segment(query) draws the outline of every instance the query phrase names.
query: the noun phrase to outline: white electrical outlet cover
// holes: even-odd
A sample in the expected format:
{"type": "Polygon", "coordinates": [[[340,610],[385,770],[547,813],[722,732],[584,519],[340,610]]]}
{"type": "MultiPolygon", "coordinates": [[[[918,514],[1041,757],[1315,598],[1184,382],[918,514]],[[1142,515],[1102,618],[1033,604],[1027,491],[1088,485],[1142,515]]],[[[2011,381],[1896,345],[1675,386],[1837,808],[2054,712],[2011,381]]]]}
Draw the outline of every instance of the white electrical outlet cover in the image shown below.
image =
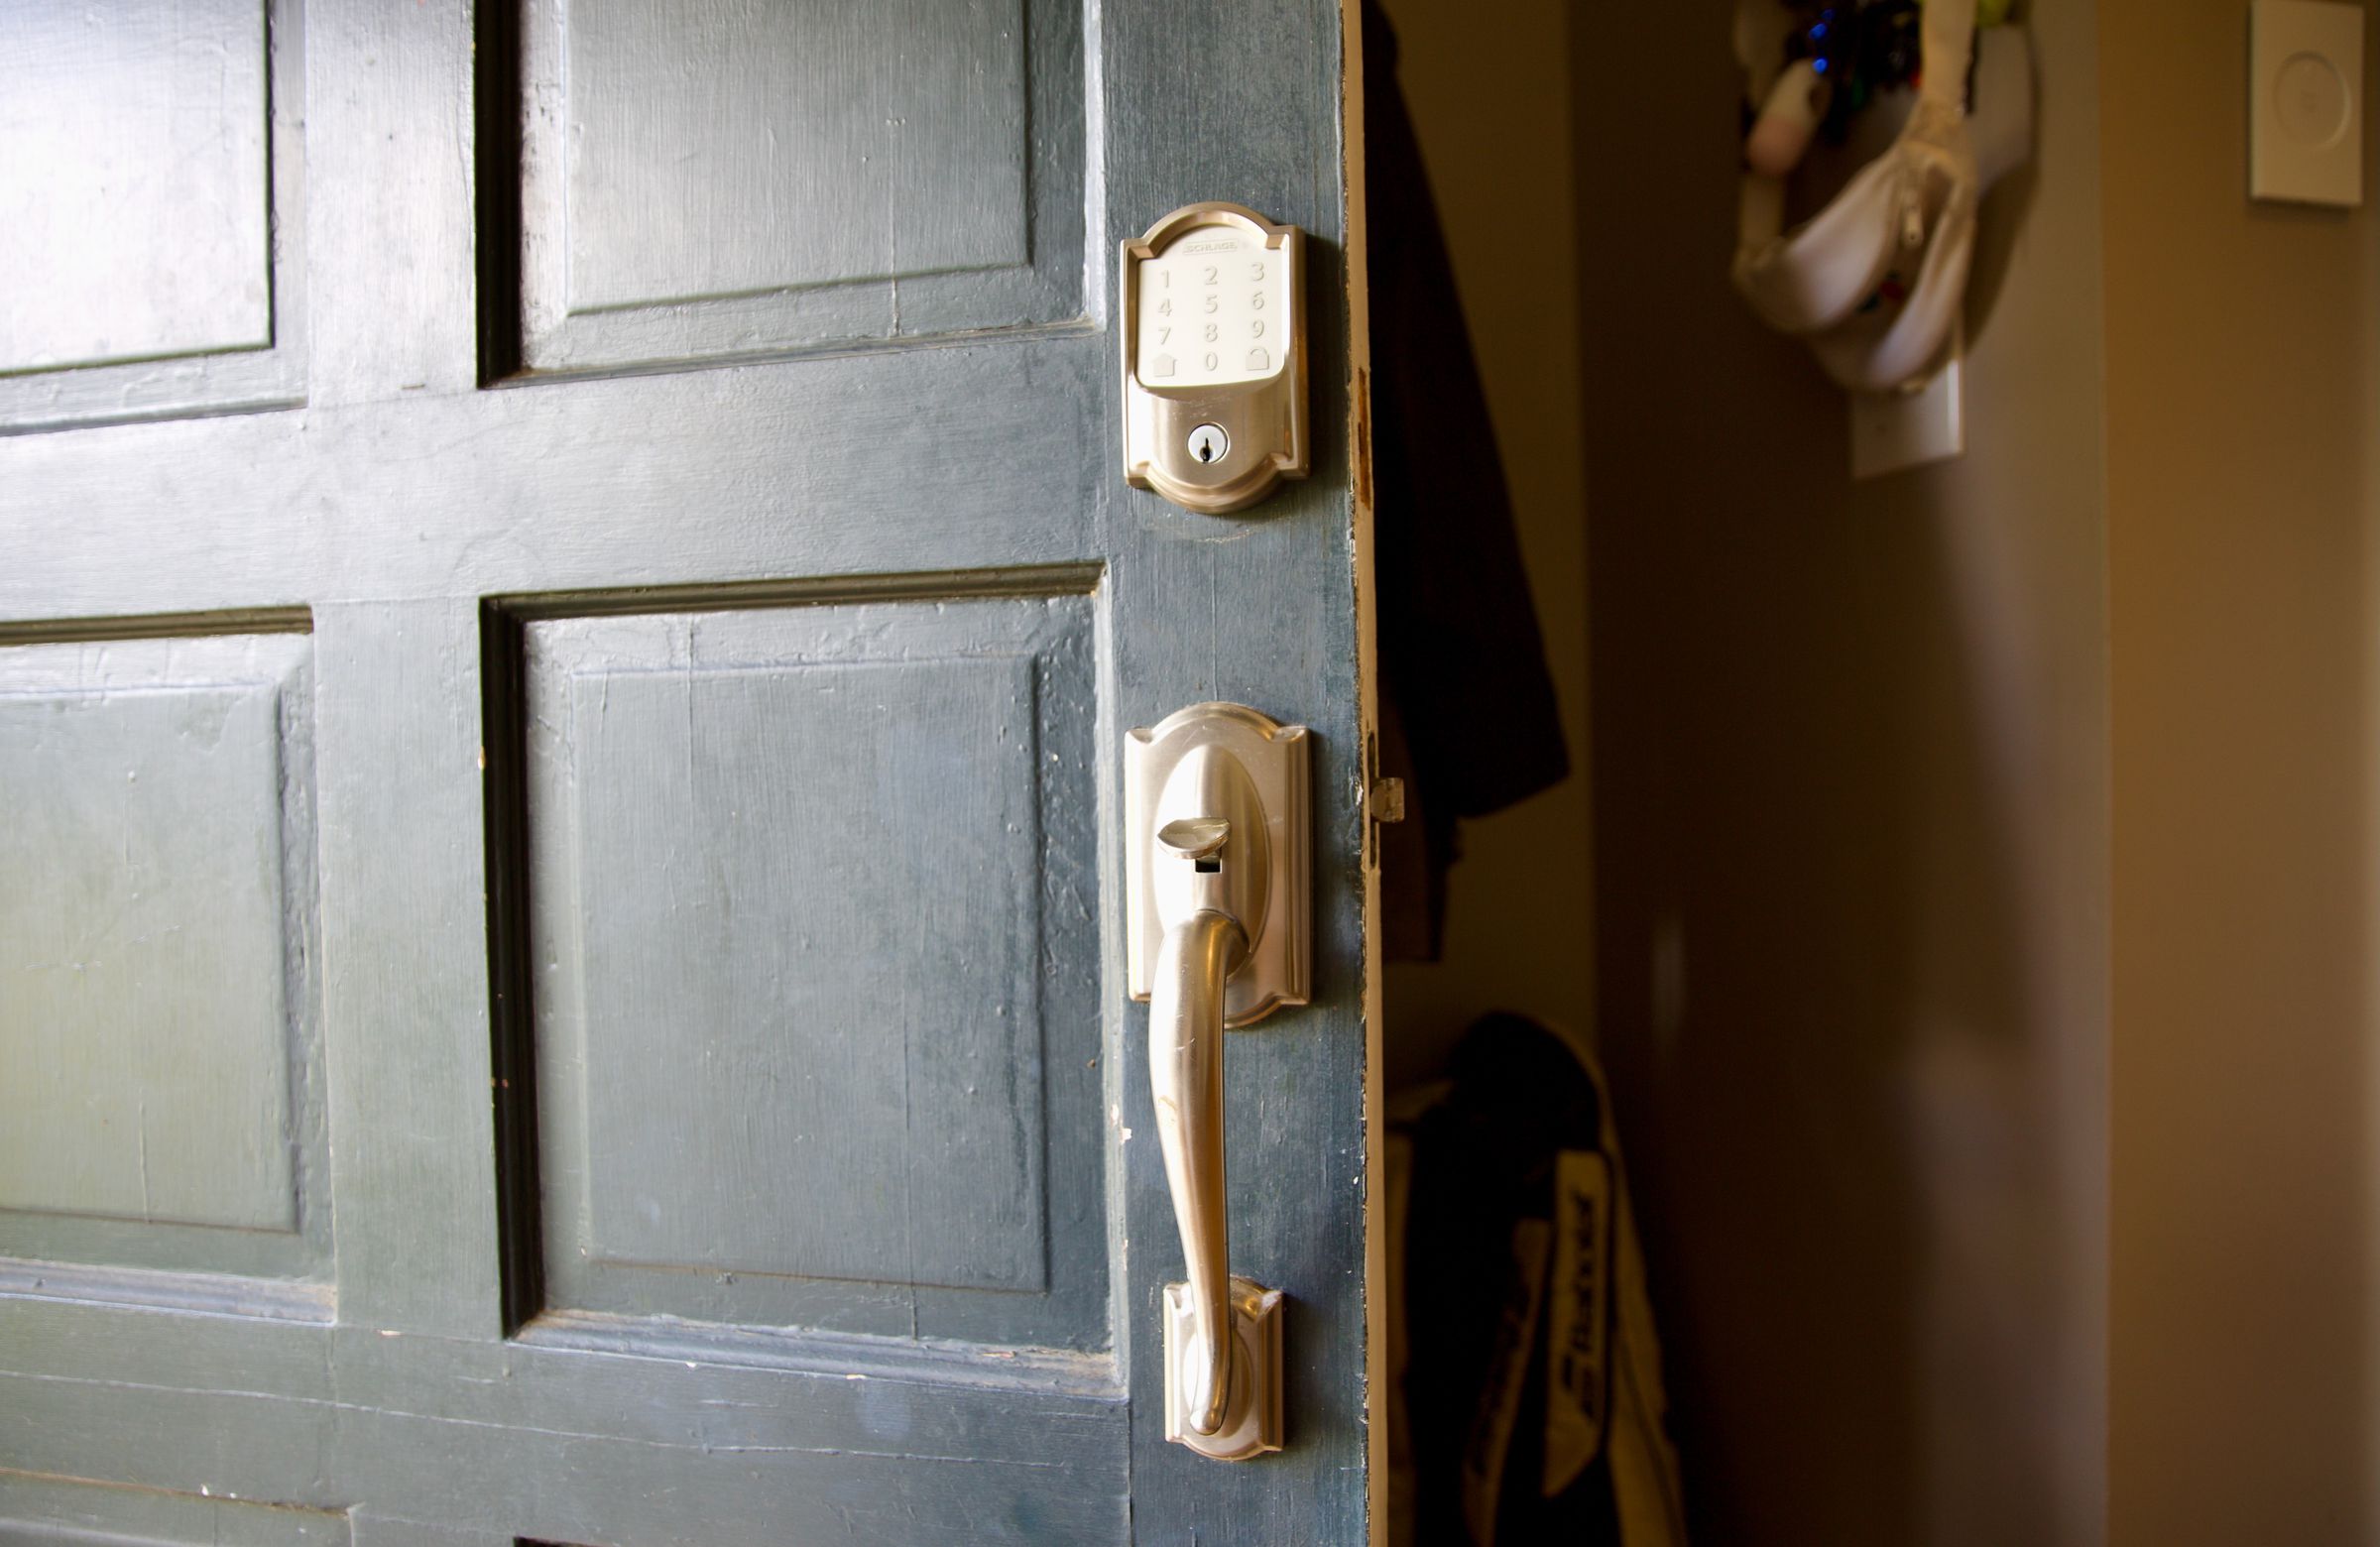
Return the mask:
{"type": "Polygon", "coordinates": [[[2252,13],[2249,70],[2250,126],[2250,194],[2256,198],[2353,207],[2361,203],[2362,6],[2311,0],[2255,0],[2252,13]]]}

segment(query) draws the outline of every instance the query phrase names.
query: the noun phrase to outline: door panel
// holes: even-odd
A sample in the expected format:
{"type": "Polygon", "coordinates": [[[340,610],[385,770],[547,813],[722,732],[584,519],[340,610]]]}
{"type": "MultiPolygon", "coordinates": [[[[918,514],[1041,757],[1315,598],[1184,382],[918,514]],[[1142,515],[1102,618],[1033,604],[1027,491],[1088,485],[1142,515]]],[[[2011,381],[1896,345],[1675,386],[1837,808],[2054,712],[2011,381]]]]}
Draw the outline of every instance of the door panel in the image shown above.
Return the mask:
{"type": "Polygon", "coordinates": [[[0,1255],[40,1260],[292,1276],[322,1273],[328,1243],[314,918],[310,640],[302,633],[179,637],[0,647],[0,788],[30,795],[41,818],[0,824],[0,982],[7,986],[11,1077],[0,1083],[0,1255]]]}
{"type": "MultiPolygon", "coordinates": [[[[729,6],[288,0],[264,14],[272,346],[0,378],[0,413],[45,431],[0,436],[1,963],[43,987],[0,997],[0,1520],[153,1539],[325,1530],[383,1543],[1360,1541],[1368,1528],[1363,670],[1341,96],[1342,14],[1319,0],[1196,8],[1143,0],[729,6]],[[1315,1002],[1229,1039],[1232,1263],[1288,1296],[1287,1449],[1240,1466],[1164,1443],[1157,1305],[1182,1264],[1149,1108],[1145,1012],[1125,995],[1119,753],[1126,731],[1213,697],[1310,725],[1315,749],[1315,1002]],[[1116,243],[1184,201],[1236,197],[1308,230],[1315,475],[1241,519],[1192,517],[1122,484],[1111,317],[1116,243]],[[70,948],[124,927],[161,943],[141,964],[70,948]],[[227,361],[270,358],[279,397],[230,390],[227,361]]],[[[246,86],[210,103],[215,143],[242,144],[259,102],[246,86]]],[[[244,10],[158,9],[248,48],[244,10]]]]}
{"type": "Polygon", "coordinates": [[[529,621],[524,628],[530,990],[536,1020],[535,1082],[547,1307],[1103,1351],[1109,1346],[1099,978],[1094,607],[1089,596],[916,596],[849,603],[529,621]]]}
{"type": "Polygon", "coordinates": [[[197,0],[175,6],[95,8],[50,0],[0,6],[0,71],[9,81],[0,116],[0,430],[294,401],[302,381],[302,114],[283,112],[303,81],[296,5],[247,0],[197,0]]]}
{"type": "Polygon", "coordinates": [[[1080,319],[1083,297],[1084,77],[1080,7],[1048,0],[822,0],[795,6],[682,7],[663,0],[548,0],[526,10],[515,74],[491,49],[482,91],[521,95],[519,182],[503,218],[520,222],[522,362],[536,371],[697,359],[832,343],[905,339],[1080,319]]]}
{"type": "Polygon", "coordinates": [[[10,288],[3,369],[12,372],[262,347],[271,342],[265,12],[257,0],[214,0],[171,11],[93,13],[63,6],[12,8],[0,28],[0,55],[29,69],[40,90],[10,93],[3,132],[18,164],[0,212],[12,273],[25,283],[10,288]]]}

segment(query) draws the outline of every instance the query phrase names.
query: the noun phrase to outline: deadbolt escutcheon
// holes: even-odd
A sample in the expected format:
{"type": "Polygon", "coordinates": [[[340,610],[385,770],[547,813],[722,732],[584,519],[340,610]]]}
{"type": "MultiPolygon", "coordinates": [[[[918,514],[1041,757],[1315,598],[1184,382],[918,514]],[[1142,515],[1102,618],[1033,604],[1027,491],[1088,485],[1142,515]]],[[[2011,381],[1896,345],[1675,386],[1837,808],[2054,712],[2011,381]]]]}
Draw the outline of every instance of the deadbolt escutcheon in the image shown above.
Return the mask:
{"type": "Polygon", "coordinates": [[[1302,231],[1275,223],[1241,205],[1217,201],[1188,205],[1159,219],[1141,238],[1122,245],[1121,366],[1124,398],[1124,448],[1126,480],[1200,515],[1223,515],[1246,509],[1266,497],[1283,480],[1308,474],[1302,231]]]}

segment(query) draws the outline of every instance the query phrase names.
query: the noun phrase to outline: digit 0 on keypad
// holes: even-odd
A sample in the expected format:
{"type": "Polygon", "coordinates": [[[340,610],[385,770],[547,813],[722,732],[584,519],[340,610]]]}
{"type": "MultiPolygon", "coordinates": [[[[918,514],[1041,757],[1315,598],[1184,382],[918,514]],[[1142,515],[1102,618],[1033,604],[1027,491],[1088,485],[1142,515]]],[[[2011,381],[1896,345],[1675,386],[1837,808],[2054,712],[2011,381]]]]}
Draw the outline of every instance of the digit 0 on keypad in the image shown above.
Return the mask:
{"type": "Polygon", "coordinates": [[[1267,496],[1281,479],[1305,477],[1308,469],[1302,232],[1228,201],[1186,205],[1161,218],[1138,239],[1122,243],[1120,330],[1124,389],[1124,450],[1127,481],[1200,514],[1223,515],[1246,509],[1267,496]]]}

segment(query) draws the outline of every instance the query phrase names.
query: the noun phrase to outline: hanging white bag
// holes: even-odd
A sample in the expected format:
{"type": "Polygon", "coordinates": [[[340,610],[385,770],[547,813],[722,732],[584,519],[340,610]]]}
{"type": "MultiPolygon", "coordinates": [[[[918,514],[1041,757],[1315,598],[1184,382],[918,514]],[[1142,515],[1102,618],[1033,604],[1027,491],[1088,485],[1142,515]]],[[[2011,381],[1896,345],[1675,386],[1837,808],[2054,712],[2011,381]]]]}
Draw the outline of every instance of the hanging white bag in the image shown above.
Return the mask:
{"type": "Polygon", "coordinates": [[[1908,117],[1886,152],[1862,168],[1815,216],[1791,230],[1781,230],[1786,191],[1781,180],[1746,172],[1732,279],[1755,312],[1779,330],[1804,337],[1828,375],[1853,391],[1888,391],[1922,385],[1942,364],[1961,309],[1973,254],[1977,208],[1985,187],[2028,155],[2032,115],[2030,56],[2022,30],[2004,26],[1987,32],[1974,73],[1974,112],[1968,112],[1967,85],[1976,38],[1973,0],[1930,0],[1922,9],[1920,79],[1908,117]]]}

